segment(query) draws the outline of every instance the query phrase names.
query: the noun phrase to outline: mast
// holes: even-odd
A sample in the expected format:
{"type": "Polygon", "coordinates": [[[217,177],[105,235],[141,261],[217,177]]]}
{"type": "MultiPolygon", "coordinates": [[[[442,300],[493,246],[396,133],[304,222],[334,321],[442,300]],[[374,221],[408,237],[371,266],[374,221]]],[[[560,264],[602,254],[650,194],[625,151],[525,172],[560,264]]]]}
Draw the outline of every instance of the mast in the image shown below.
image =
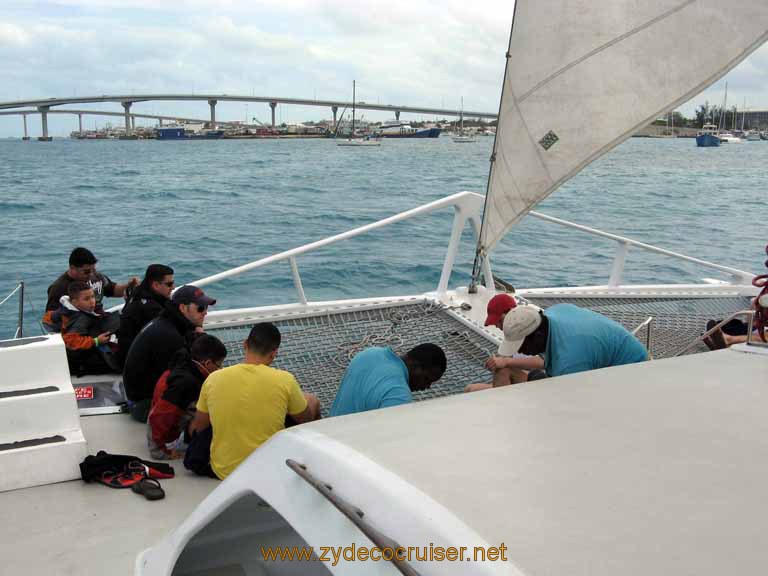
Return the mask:
{"type": "MultiPolygon", "coordinates": [[[[509,37],[508,47],[505,56],[505,68],[504,77],[502,81],[502,91],[499,101],[499,109],[497,115],[497,121],[492,152],[490,159],[490,165],[486,187],[486,192],[480,228],[477,238],[477,242],[473,265],[472,274],[468,288],[468,293],[476,293],[477,289],[477,281],[481,272],[481,266],[482,262],[488,255],[485,250],[482,240],[483,236],[483,230],[486,225],[486,213],[488,209],[490,188],[496,159],[496,155],[499,143],[499,135],[502,117],[502,104],[504,100],[504,92],[506,88],[506,81],[509,70],[509,61],[511,54],[512,37],[514,30],[515,17],[518,7],[517,0],[514,5],[509,37]]],[[[485,281],[493,286],[493,278],[486,278],[485,281]]],[[[462,98],[462,108],[463,106],[463,96],[462,98]]]]}
{"type": "Polygon", "coordinates": [[[464,135],[463,122],[463,95],[461,98],[460,119],[460,129],[459,133],[462,137],[464,135]]]}

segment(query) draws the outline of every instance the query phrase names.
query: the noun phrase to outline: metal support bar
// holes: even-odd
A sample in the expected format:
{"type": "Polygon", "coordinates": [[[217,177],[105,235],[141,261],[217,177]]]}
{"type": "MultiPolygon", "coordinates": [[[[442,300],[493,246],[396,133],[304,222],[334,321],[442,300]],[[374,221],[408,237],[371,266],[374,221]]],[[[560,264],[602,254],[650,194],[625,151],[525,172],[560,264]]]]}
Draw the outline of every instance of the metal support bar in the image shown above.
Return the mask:
{"type": "MultiPolygon", "coordinates": [[[[490,261],[490,255],[488,254],[482,258],[481,267],[483,278],[483,282],[486,288],[490,290],[495,290],[495,286],[490,261]]],[[[481,231],[481,220],[474,216],[469,217],[474,233],[475,241],[476,245],[479,240],[481,231]]]]}
{"type": "Polygon", "coordinates": [[[646,343],[646,348],[649,354],[649,356],[652,355],[651,350],[651,346],[652,342],[651,337],[651,329],[654,318],[653,316],[650,316],[633,330],[632,334],[636,336],[642,329],[647,326],[646,343]]]}
{"type": "Polygon", "coordinates": [[[461,209],[457,206],[455,210],[453,225],[449,243],[437,289],[438,294],[442,295],[446,293],[448,289],[448,285],[458,250],[462,232],[465,226],[466,218],[463,214],[461,209]]]}
{"type": "Polygon", "coordinates": [[[289,260],[293,277],[294,285],[296,289],[299,301],[301,304],[306,305],[307,301],[306,297],[301,280],[295,256],[291,256],[289,260]]]}
{"type": "Polygon", "coordinates": [[[744,271],[720,265],[674,252],[624,237],[585,226],[543,214],[532,210],[529,215],[538,219],[546,221],[591,234],[600,237],[606,238],[651,252],[671,257],[713,269],[727,274],[742,284],[750,285],[754,274],[744,271]]]}
{"type": "Polygon", "coordinates": [[[693,348],[698,342],[703,340],[722,328],[726,324],[739,316],[746,315],[748,316],[748,328],[750,331],[748,334],[748,343],[749,341],[752,327],[752,323],[755,312],[754,310],[742,310],[734,313],[717,324],[705,332],[695,340],[680,351],[676,353],[673,357],[681,356],[693,348]]]}
{"type": "Polygon", "coordinates": [[[608,283],[609,286],[613,287],[621,285],[625,263],[629,247],[629,244],[625,242],[618,242],[618,244],[613,264],[608,283]]]}
{"type": "Polygon", "coordinates": [[[19,284],[20,291],[19,298],[18,324],[17,333],[17,338],[23,338],[24,307],[25,285],[22,280],[19,284]]]}
{"type": "MultiPolygon", "coordinates": [[[[314,488],[348,519],[381,550],[388,549],[395,551],[402,548],[397,542],[380,532],[364,520],[365,513],[335,494],[331,485],[323,482],[316,478],[308,471],[306,466],[291,459],[286,459],[286,465],[305,481],[314,488]]],[[[399,572],[405,576],[419,576],[418,572],[409,565],[404,559],[399,559],[396,554],[390,561],[399,572]]]]}

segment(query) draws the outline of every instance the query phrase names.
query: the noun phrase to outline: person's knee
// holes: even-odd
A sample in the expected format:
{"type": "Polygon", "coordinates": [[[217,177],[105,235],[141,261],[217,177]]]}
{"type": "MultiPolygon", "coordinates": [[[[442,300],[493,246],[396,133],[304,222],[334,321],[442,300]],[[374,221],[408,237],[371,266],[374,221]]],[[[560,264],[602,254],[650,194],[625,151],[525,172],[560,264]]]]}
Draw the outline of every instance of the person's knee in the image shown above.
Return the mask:
{"type": "Polygon", "coordinates": [[[465,387],[464,392],[467,393],[475,392],[489,389],[493,388],[493,384],[481,383],[473,383],[475,384],[470,384],[465,387]]]}

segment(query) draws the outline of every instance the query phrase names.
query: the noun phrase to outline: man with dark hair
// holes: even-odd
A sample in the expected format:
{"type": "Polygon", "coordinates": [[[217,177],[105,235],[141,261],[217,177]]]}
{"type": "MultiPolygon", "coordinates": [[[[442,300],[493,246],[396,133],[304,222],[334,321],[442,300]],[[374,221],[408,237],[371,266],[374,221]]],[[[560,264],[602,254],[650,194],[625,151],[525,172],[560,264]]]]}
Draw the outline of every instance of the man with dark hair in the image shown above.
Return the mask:
{"type": "Polygon", "coordinates": [[[330,412],[331,417],[361,412],[404,404],[412,402],[412,391],[425,390],[442,377],[447,367],[446,355],[438,345],[426,343],[417,346],[399,358],[391,348],[369,348],[357,354],[352,360],[346,370],[330,412]]]}
{"type": "Polygon", "coordinates": [[[195,407],[204,381],[210,374],[221,368],[228,352],[223,343],[216,337],[206,334],[201,334],[194,341],[189,352],[185,349],[180,349],[172,359],[170,368],[163,373],[156,384],[148,420],[148,443],[151,457],[158,459],[173,459],[181,457],[186,447],[184,439],[187,426],[194,415],[195,407]]]}
{"type": "Polygon", "coordinates": [[[119,351],[118,355],[120,366],[123,366],[131,345],[142,328],[161,313],[169,299],[174,287],[174,270],[168,266],[161,264],[151,264],[146,270],[144,278],[132,294],[120,314],[120,325],[118,333],[119,351]]]}
{"type": "Polygon", "coordinates": [[[274,324],[267,322],[254,325],[244,343],[245,362],[225,368],[209,376],[203,385],[197,405],[197,411],[189,429],[193,435],[184,465],[198,474],[224,479],[259,446],[285,427],[286,415],[299,424],[320,418],[320,403],[314,395],[303,393],[294,376],[290,373],[270,366],[276,357],[281,340],[280,332],[274,324]]]}
{"type": "Polygon", "coordinates": [[[207,296],[199,287],[187,285],[179,288],[173,295],[159,316],[148,324],[137,336],[128,352],[123,370],[123,381],[128,399],[130,414],[138,421],[146,423],[155,386],[162,373],[167,370],[171,359],[179,349],[189,348],[196,332],[201,331],[209,305],[215,305],[216,300],[207,296]]]}
{"type": "Polygon", "coordinates": [[[69,284],[74,281],[88,282],[94,292],[96,303],[95,313],[101,313],[103,309],[102,301],[104,296],[113,297],[120,297],[124,295],[127,288],[137,285],[139,282],[138,278],[131,278],[126,284],[116,284],[106,276],[96,271],[97,259],[91,251],[82,247],[76,247],[69,256],[69,269],[48,287],[48,300],[46,306],[46,311],[56,310],[59,306],[61,297],[67,295],[69,284]]]}

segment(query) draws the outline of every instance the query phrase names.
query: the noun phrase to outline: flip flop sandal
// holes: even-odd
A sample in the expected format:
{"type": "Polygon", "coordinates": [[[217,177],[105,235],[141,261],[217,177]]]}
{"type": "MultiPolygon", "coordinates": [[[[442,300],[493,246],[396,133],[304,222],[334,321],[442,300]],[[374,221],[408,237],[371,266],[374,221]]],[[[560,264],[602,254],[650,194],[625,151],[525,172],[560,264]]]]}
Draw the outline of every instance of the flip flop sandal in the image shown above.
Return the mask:
{"type": "Polygon", "coordinates": [[[722,331],[718,330],[703,340],[709,349],[713,351],[723,349],[727,347],[722,331]]]}
{"type": "Polygon", "coordinates": [[[145,478],[144,472],[115,473],[114,471],[106,471],[99,477],[94,480],[109,487],[118,489],[129,488],[145,478]]]}
{"type": "Polygon", "coordinates": [[[138,494],[143,495],[146,499],[151,501],[165,498],[165,493],[160,484],[157,480],[150,478],[144,478],[131,486],[131,490],[138,494]]]}
{"type": "Polygon", "coordinates": [[[145,463],[139,460],[131,461],[125,466],[129,471],[141,472],[147,477],[155,479],[167,479],[174,478],[174,471],[172,467],[168,465],[163,466],[164,469],[156,468],[145,463]]]}

